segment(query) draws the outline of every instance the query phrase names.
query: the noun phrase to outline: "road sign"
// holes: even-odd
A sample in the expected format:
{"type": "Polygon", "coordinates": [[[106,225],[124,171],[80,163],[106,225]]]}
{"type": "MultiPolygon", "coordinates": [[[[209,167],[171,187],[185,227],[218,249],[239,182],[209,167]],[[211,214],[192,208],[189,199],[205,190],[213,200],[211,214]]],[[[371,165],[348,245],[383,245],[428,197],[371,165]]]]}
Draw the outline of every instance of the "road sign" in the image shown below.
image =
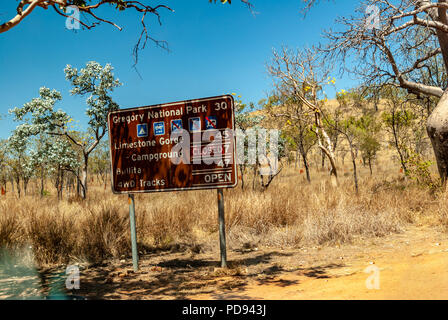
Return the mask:
{"type": "Polygon", "coordinates": [[[117,193],[135,193],[235,187],[237,183],[234,125],[234,104],[232,95],[225,95],[216,97],[184,101],[120,110],[109,113],[108,118],[109,137],[112,174],[112,192],[117,193]]]}

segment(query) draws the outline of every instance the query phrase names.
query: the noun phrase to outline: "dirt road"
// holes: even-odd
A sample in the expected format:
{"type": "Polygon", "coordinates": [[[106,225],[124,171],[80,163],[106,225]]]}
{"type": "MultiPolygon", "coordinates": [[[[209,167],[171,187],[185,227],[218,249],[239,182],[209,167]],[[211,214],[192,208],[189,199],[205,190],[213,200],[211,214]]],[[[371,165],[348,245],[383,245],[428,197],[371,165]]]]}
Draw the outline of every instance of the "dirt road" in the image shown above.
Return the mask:
{"type": "MultiPolygon", "coordinates": [[[[133,273],[130,259],[87,267],[80,266],[80,289],[66,293],[93,299],[288,299],[448,299],[448,234],[429,227],[409,227],[403,233],[390,235],[383,238],[359,239],[348,245],[321,246],[292,249],[251,247],[229,250],[230,269],[217,268],[217,250],[196,254],[183,248],[149,253],[141,257],[139,272],[133,273]],[[374,281],[368,282],[372,288],[367,289],[366,279],[372,280],[376,269],[379,275],[376,290],[374,281]],[[371,273],[364,273],[369,266],[371,273]]],[[[39,294],[46,295],[55,288],[54,283],[65,283],[64,268],[49,270],[37,270],[33,273],[0,277],[0,298],[30,298],[39,294]]]]}
{"type": "MultiPolygon", "coordinates": [[[[388,246],[385,238],[380,249],[366,251],[341,264],[330,264],[320,269],[305,269],[290,273],[277,275],[265,283],[250,281],[240,293],[222,292],[218,295],[221,298],[284,299],[426,299],[448,299],[448,239],[443,235],[437,235],[428,229],[420,230],[416,228],[400,236],[391,237],[388,246]],[[372,277],[376,274],[373,267],[368,274],[364,271],[370,266],[376,266],[379,271],[379,285],[376,290],[372,277]]],[[[208,299],[214,295],[199,295],[191,298],[200,299],[208,299]]]]}

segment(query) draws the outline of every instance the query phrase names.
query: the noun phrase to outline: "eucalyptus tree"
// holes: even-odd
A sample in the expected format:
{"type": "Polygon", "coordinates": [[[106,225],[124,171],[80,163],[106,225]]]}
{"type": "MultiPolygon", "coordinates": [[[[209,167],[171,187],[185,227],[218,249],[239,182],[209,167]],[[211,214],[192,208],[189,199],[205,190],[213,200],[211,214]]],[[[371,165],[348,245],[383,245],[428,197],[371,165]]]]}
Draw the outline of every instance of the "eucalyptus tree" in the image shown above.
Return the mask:
{"type": "Polygon", "coordinates": [[[71,94],[75,95],[86,96],[86,114],[89,118],[88,123],[87,135],[81,139],[75,131],[70,129],[70,123],[74,120],[62,109],[55,110],[55,104],[63,100],[60,92],[45,87],[39,88],[39,96],[26,103],[21,108],[17,107],[9,111],[14,115],[16,121],[23,121],[15,130],[23,136],[35,136],[43,133],[49,135],[63,137],[72,143],[82,156],[81,172],[77,174],[81,188],[81,196],[86,199],[88,187],[88,178],[87,180],[89,156],[107,132],[107,113],[118,109],[118,106],[109,95],[115,88],[121,86],[120,81],[114,77],[112,65],[107,64],[103,67],[99,63],[92,61],[87,63],[86,67],[79,70],[69,65],[64,69],[66,78],[72,85],[71,94]]]}

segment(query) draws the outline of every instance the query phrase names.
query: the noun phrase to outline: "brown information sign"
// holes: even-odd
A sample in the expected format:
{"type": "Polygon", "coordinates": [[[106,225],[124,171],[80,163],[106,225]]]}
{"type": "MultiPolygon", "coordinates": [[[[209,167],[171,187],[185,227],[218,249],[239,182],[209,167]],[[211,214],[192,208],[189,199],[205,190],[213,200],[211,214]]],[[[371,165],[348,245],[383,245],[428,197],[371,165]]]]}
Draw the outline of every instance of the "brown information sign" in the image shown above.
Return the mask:
{"type": "Polygon", "coordinates": [[[109,113],[108,118],[109,137],[110,145],[112,189],[114,193],[131,193],[187,190],[236,187],[237,182],[234,124],[234,104],[232,95],[225,95],[216,97],[120,110],[109,113]]]}

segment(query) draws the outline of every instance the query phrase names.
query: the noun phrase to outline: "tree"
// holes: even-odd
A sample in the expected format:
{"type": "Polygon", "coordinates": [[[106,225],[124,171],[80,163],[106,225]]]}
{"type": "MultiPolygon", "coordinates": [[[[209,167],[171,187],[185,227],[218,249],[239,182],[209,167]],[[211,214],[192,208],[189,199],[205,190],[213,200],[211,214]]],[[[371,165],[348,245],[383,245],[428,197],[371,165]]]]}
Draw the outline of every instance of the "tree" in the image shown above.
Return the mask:
{"type": "Polygon", "coordinates": [[[357,118],[349,112],[353,110],[349,104],[349,98],[345,90],[342,90],[336,94],[339,106],[332,112],[324,112],[323,115],[325,126],[335,132],[333,135],[341,134],[346,140],[348,144],[353,167],[353,175],[356,193],[358,193],[358,181],[355,150],[357,142],[356,138],[357,132],[357,118]]]}
{"type": "Polygon", "coordinates": [[[58,199],[62,199],[62,194],[64,179],[64,174],[67,170],[75,174],[77,173],[77,168],[79,168],[81,164],[78,158],[78,154],[73,148],[69,141],[60,137],[54,137],[50,142],[49,140],[45,146],[47,157],[45,160],[47,163],[49,168],[49,172],[54,178],[54,184],[58,195],[58,199]]]}
{"type": "Polygon", "coordinates": [[[105,184],[107,180],[107,176],[110,171],[110,161],[109,146],[107,141],[102,140],[92,153],[89,163],[91,165],[90,172],[100,177],[103,184],[105,184]]]}
{"type": "Polygon", "coordinates": [[[381,124],[376,120],[374,116],[366,114],[360,117],[357,123],[357,139],[359,142],[359,149],[361,152],[363,160],[368,162],[370,173],[372,176],[372,162],[376,157],[377,153],[380,149],[381,145],[378,138],[378,135],[381,129],[381,124]]]}
{"type": "Polygon", "coordinates": [[[58,200],[62,199],[62,195],[64,179],[64,172],[69,171],[75,174],[81,163],[79,155],[74,149],[70,141],[61,136],[53,135],[41,135],[34,149],[30,151],[31,166],[35,171],[39,170],[41,175],[41,188],[40,193],[43,197],[44,179],[44,174],[53,178],[53,182],[57,193],[58,200]]]}
{"type": "MultiPolygon", "coordinates": [[[[242,103],[242,101],[238,99],[239,100],[235,100],[235,123],[237,130],[236,135],[237,145],[241,147],[237,149],[241,151],[238,155],[239,159],[238,164],[240,170],[241,178],[241,188],[244,189],[245,182],[244,177],[247,165],[251,166],[255,164],[249,164],[245,162],[248,157],[249,140],[246,134],[248,130],[255,127],[260,124],[264,117],[260,115],[254,115],[249,112],[254,110],[254,106],[252,103],[248,105],[242,103]]],[[[254,169],[256,172],[256,163],[254,169]]]]}
{"type": "Polygon", "coordinates": [[[28,137],[19,130],[15,130],[12,135],[8,138],[7,149],[11,156],[9,163],[11,170],[13,180],[15,180],[19,199],[21,195],[21,190],[20,181],[22,180],[24,184],[25,194],[27,184],[31,176],[32,172],[30,168],[30,163],[29,158],[26,153],[28,141],[28,137]]]}
{"type": "Polygon", "coordinates": [[[119,80],[114,77],[112,65],[108,64],[103,67],[97,62],[92,61],[87,63],[86,67],[79,70],[68,65],[65,69],[66,79],[70,81],[73,87],[71,94],[75,95],[88,96],[86,100],[87,105],[86,113],[89,118],[87,134],[83,138],[78,137],[77,133],[69,128],[69,123],[73,121],[65,111],[54,109],[55,104],[62,100],[62,95],[57,91],[42,87],[39,91],[39,97],[31,100],[20,108],[16,107],[9,112],[15,115],[15,121],[24,121],[15,130],[26,137],[44,133],[50,135],[63,137],[70,141],[79,151],[82,155],[82,162],[81,173],[77,174],[81,187],[81,195],[85,200],[87,193],[89,156],[107,132],[107,113],[118,109],[118,106],[109,95],[115,88],[121,86],[119,80]]]}
{"type": "Polygon", "coordinates": [[[311,128],[313,121],[313,113],[308,110],[300,100],[298,101],[293,97],[283,96],[281,93],[276,95],[271,96],[265,104],[264,107],[271,116],[278,118],[283,122],[282,129],[284,139],[301,155],[306,173],[307,181],[311,182],[309,167],[308,154],[310,150],[316,143],[316,135],[312,132],[311,128]]]}
{"type": "Polygon", "coordinates": [[[386,129],[392,137],[391,143],[398,153],[402,169],[406,173],[408,169],[406,164],[410,155],[410,140],[412,136],[411,131],[415,115],[409,107],[409,103],[406,98],[402,90],[392,87],[386,87],[382,90],[387,106],[387,110],[382,113],[382,117],[386,129]]]}
{"type": "MultiPolygon", "coordinates": [[[[328,59],[333,58],[348,62],[347,57],[353,56],[358,58],[356,64],[351,62],[345,68],[363,77],[367,84],[373,86],[381,86],[385,84],[392,84],[400,87],[417,96],[430,96],[441,99],[427,121],[427,133],[431,140],[441,179],[446,182],[448,175],[448,98],[447,82],[448,60],[448,21],[447,14],[448,0],[431,1],[427,0],[383,1],[379,0],[364,0],[354,16],[340,18],[336,21],[339,26],[337,31],[327,30],[326,37],[330,40],[328,45],[322,48],[327,54],[328,59]],[[374,17],[366,13],[368,6],[378,9],[374,17]],[[370,24],[374,18],[378,24],[370,24]]],[[[306,1],[310,4],[315,1],[306,1]]]]}
{"type": "Polygon", "coordinates": [[[3,188],[6,190],[6,184],[8,180],[8,176],[9,174],[7,171],[8,168],[7,163],[7,152],[6,150],[7,142],[1,139],[0,140],[0,189],[3,188]]]}
{"type": "MultiPolygon", "coordinates": [[[[268,71],[274,80],[274,84],[277,91],[283,95],[288,96],[301,103],[314,117],[313,124],[311,128],[316,136],[318,146],[327,157],[330,163],[331,167],[330,175],[334,177],[337,185],[337,172],[336,161],[332,141],[325,128],[322,119],[322,107],[326,100],[326,97],[323,88],[327,85],[334,83],[334,79],[329,78],[329,71],[326,66],[321,63],[318,53],[313,50],[309,49],[293,51],[283,47],[280,52],[274,50],[272,62],[268,66],[268,71]]],[[[280,112],[277,116],[288,117],[294,120],[298,119],[297,114],[289,114],[280,112]]]]}

